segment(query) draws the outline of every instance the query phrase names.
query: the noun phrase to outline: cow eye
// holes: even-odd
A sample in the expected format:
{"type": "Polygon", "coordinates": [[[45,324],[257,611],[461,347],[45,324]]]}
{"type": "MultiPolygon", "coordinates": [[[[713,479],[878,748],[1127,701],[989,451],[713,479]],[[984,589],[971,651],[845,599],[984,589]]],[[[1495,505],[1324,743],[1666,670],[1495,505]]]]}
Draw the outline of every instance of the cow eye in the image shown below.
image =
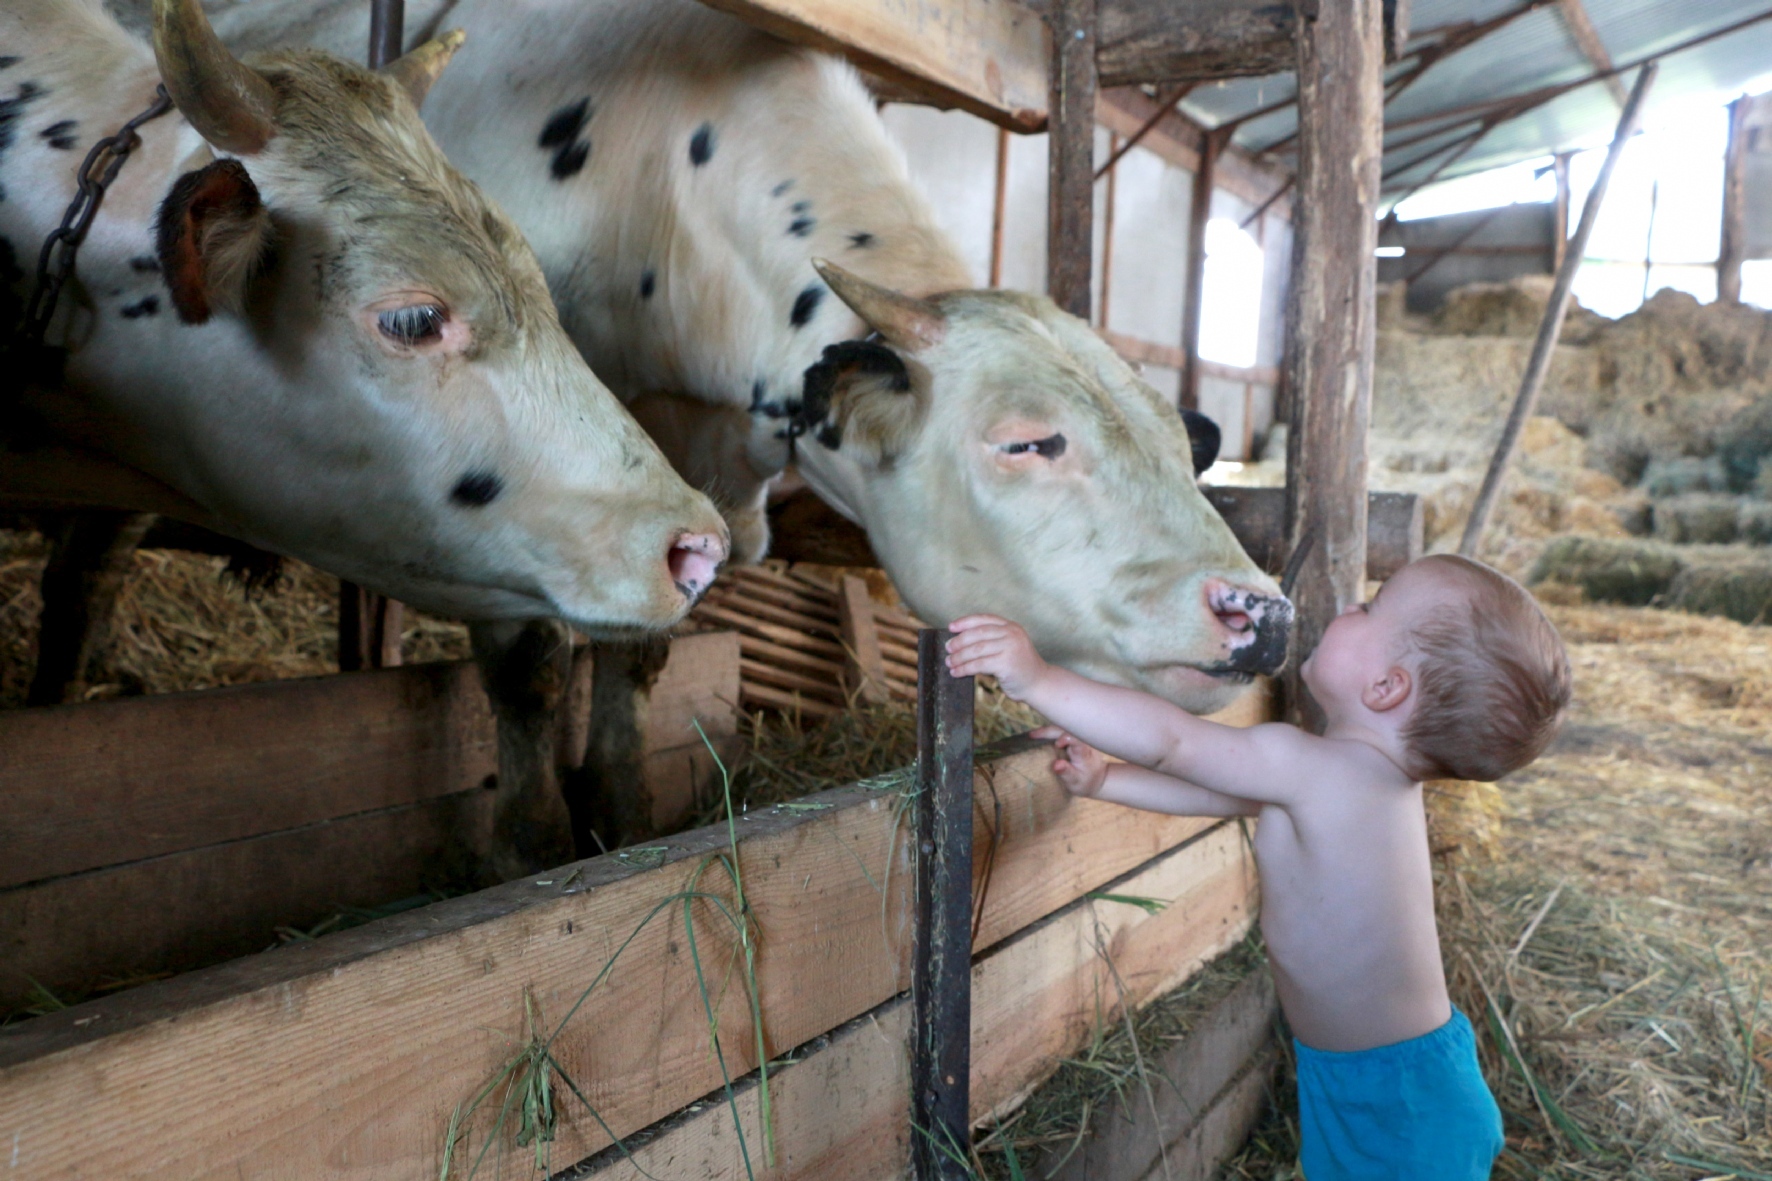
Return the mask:
{"type": "Polygon", "coordinates": [[[1064,454],[1068,442],[1062,434],[1056,434],[1040,440],[1011,442],[1001,445],[1001,450],[1007,454],[1022,454],[1031,452],[1049,460],[1055,460],[1064,454]]]}
{"type": "Polygon", "coordinates": [[[384,336],[398,343],[410,346],[440,338],[446,317],[442,308],[435,305],[421,304],[389,309],[378,313],[377,326],[384,336]]]}

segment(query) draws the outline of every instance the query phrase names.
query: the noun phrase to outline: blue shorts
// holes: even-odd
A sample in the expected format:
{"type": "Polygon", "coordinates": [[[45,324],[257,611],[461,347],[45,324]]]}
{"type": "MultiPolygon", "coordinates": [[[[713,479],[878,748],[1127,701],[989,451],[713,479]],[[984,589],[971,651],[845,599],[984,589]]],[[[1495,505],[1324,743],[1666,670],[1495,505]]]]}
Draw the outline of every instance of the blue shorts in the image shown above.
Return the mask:
{"type": "Polygon", "coordinates": [[[1357,1052],[1318,1051],[1295,1041],[1302,1143],[1300,1160],[1307,1181],[1485,1181],[1504,1143],[1499,1108],[1481,1076],[1471,1026],[1464,1014],[1454,1007],[1450,1021],[1434,1031],[1406,1041],[1357,1052]]]}

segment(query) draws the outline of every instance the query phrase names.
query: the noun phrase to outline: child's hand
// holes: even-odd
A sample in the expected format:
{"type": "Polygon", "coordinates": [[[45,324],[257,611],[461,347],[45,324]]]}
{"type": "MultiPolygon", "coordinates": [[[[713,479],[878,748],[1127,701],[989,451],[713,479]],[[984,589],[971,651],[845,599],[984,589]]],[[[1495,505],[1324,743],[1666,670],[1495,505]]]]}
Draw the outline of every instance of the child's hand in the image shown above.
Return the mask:
{"type": "Polygon", "coordinates": [[[948,627],[954,634],[947,644],[947,663],[950,674],[957,677],[987,674],[997,677],[1005,693],[1020,701],[1048,667],[1034,649],[1024,630],[1018,624],[990,615],[971,615],[953,621],[948,627]]]}
{"type": "Polygon", "coordinates": [[[1100,793],[1105,781],[1107,762],[1099,751],[1057,727],[1047,726],[1033,731],[1031,736],[1037,739],[1054,739],[1061,754],[1051,767],[1061,783],[1073,796],[1094,797],[1100,793]]]}

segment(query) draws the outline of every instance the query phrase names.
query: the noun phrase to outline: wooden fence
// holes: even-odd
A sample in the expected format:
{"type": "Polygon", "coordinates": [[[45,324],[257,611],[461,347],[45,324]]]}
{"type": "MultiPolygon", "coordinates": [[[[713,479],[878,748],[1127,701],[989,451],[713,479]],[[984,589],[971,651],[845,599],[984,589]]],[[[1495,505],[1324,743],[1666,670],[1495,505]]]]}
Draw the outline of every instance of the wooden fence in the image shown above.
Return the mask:
{"type": "MultiPolygon", "coordinates": [[[[0,1034],[0,1127],[13,1178],[408,1178],[437,1174],[450,1116],[529,1041],[566,1019],[551,1047],[614,1136],[627,1137],[675,1116],[676,1128],[649,1141],[709,1156],[709,1176],[730,1176],[735,1137],[708,1115],[676,1114],[719,1091],[723,1067],[712,1051],[695,957],[711,980],[725,1070],[737,1075],[755,1068],[757,1041],[741,980],[733,975],[731,931],[705,902],[694,906],[695,958],[677,897],[710,858],[732,850],[726,825],[718,825],[169,980],[39,1018],[0,1034]]],[[[1122,988],[1131,1003],[1158,994],[1243,935],[1253,916],[1253,864],[1238,825],[1149,815],[1068,796],[1049,775],[1050,749],[1018,739],[978,768],[973,1058],[975,1115],[1015,1101],[1083,1037],[1122,988]],[[1157,915],[1089,896],[1108,887],[1169,902],[1157,915]]],[[[761,939],[755,974],[766,1054],[803,1059],[777,1087],[775,1177],[872,1177],[891,1172],[904,1157],[903,1011],[893,1005],[908,981],[909,878],[900,786],[858,784],[738,818],[735,850],[761,939]]],[[[553,1154],[556,1168],[609,1147],[609,1135],[576,1099],[561,1094],[553,1154]]],[[[1244,723],[1266,715],[1265,699],[1253,693],[1231,715],[1244,723]]],[[[717,868],[701,874],[699,888],[730,896],[730,884],[717,868]]],[[[485,1119],[471,1121],[471,1145],[487,1134],[485,1119]]]]}

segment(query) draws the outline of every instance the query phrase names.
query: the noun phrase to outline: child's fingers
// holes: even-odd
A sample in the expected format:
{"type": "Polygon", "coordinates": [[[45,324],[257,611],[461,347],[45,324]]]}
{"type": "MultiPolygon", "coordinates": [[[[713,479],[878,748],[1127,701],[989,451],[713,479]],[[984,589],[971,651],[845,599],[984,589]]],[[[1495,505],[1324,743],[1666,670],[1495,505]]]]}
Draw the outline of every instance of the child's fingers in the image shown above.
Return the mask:
{"type": "Polygon", "coordinates": [[[954,620],[947,626],[949,631],[955,633],[962,633],[981,626],[993,624],[1002,625],[1008,622],[998,616],[980,613],[964,616],[954,620]]]}
{"type": "Polygon", "coordinates": [[[1030,737],[1036,740],[1058,740],[1060,746],[1064,745],[1063,739],[1070,737],[1063,728],[1058,726],[1049,724],[1038,728],[1030,733],[1030,737]]]}

